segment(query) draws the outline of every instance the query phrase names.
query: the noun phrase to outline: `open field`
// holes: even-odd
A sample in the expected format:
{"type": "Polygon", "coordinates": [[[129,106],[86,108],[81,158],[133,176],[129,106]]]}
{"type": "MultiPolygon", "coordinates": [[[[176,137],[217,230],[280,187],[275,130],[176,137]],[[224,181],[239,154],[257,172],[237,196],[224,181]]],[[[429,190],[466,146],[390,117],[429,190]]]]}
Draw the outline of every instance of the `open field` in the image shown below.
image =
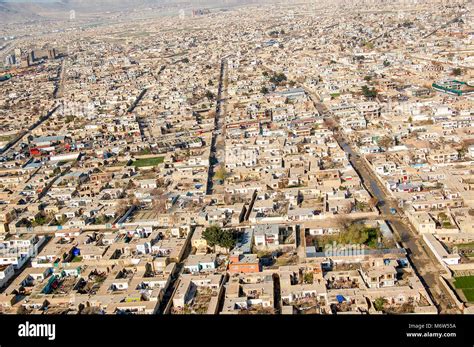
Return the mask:
{"type": "Polygon", "coordinates": [[[131,165],[139,168],[140,167],[145,167],[156,166],[163,162],[165,158],[161,157],[155,157],[153,158],[141,159],[135,160],[131,165]]]}

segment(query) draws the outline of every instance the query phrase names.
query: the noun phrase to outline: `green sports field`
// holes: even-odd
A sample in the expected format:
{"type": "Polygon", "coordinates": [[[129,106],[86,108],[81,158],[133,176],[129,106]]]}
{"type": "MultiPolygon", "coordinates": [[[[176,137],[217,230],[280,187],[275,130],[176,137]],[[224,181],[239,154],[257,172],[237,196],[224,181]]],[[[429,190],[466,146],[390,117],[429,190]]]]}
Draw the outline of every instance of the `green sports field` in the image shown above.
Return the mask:
{"type": "Polygon", "coordinates": [[[466,276],[462,277],[456,277],[454,282],[454,286],[458,289],[462,290],[466,298],[469,302],[474,302],[474,276],[466,276]]]}

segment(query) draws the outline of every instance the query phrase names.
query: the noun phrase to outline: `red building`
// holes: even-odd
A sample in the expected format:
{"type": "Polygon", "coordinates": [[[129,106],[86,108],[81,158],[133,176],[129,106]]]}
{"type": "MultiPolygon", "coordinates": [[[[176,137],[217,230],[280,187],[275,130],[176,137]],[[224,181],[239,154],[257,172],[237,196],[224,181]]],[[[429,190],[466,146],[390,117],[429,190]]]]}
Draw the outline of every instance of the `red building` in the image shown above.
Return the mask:
{"type": "Polygon", "coordinates": [[[228,269],[230,273],[253,273],[260,272],[260,267],[259,260],[256,255],[252,254],[245,255],[231,255],[230,258],[229,269],[228,269]]]}

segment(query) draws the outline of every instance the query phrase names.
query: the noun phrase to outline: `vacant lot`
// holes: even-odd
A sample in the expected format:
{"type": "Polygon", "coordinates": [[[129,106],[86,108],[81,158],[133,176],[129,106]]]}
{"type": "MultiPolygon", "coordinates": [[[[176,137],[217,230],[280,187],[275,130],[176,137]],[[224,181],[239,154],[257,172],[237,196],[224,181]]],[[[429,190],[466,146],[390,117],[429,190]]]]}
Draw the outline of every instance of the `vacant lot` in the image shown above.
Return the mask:
{"type": "Polygon", "coordinates": [[[461,253],[466,256],[470,258],[474,258],[474,242],[470,242],[472,243],[468,243],[456,245],[456,246],[461,253]]]}
{"type": "Polygon", "coordinates": [[[469,302],[474,302],[474,276],[467,276],[463,277],[456,277],[454,283],[455,287],[458,289],[462,290],[466,298],[469,302]]]}
{"type": "Polygon", "coordinates": [[[152,158],[141,159],[135,160],[132,164],[133,166],[138,167],[147,167],[156,166],[163,162],[165,158],[161,157],[154,157],[152,158]]]}

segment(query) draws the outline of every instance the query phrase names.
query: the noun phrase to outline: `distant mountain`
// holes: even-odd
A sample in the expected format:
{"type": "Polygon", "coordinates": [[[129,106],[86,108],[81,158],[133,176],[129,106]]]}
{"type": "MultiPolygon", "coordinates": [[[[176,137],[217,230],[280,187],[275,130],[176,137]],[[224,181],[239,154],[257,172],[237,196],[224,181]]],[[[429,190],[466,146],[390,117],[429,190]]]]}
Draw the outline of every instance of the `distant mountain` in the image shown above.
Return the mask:
{"type": "Polygon", "coordinates": [[[183,1],[155,0],[60,0],[22,1],[0,0],[0,23],[6,22],[21,21],[37,19],[51,19],[63,17],[65,13],[71,10],[79,11],[83,14],[93,13],[121,11],[135,8],[142,8],[149,6],[169,3],[173,2],[177,3],[183,1]]]}
{"type": "Polygon", "coordinates": [[[0,0],[0,22],[7,22],[23,20],[60,18],[66,12],[73,10],[86,14],[91,13],[122,11],[129,9],[144,9],[148,7],[181,5],[186,8],[194,7],[198,8],[218,6],[233,6],[246,3],[263,1],[261,0],[163,0],[0,0]]]}
{"type": "Polygon", "coordinates": [[[8,22],[20,20],[25,19],[37,19],[42,17],[37,13],[40,9],[37,4],[27,3],[17,3],[5,2],[0,0],[0,22],[8,22]]]}

